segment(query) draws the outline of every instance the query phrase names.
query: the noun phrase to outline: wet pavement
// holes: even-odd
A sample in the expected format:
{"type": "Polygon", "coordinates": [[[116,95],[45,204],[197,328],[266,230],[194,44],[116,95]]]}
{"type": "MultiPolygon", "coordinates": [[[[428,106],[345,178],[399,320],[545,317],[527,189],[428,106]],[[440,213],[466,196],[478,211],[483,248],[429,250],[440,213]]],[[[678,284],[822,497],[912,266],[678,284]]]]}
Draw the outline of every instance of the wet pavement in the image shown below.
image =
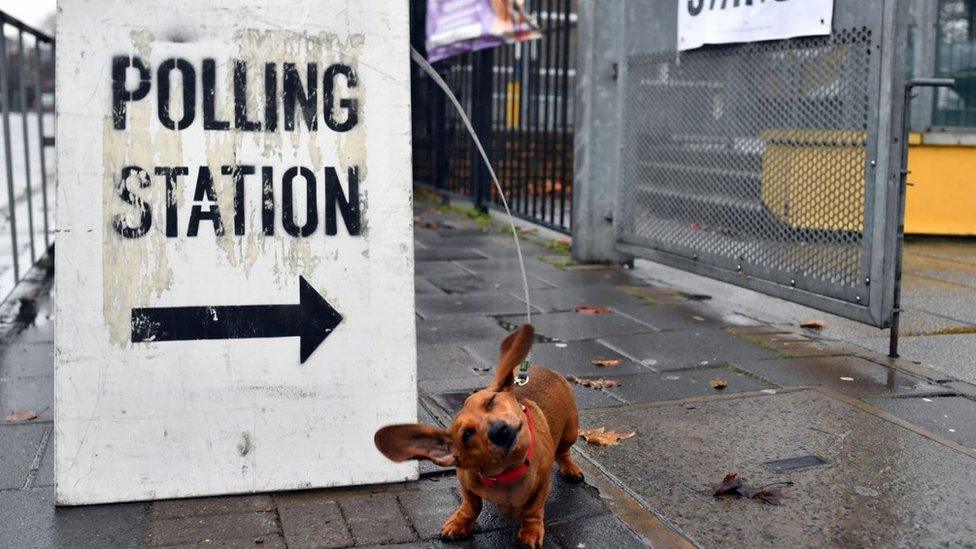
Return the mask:
{"type": "MultiPolygon", "coordinates": [[[[867,546],[972,545],[976,537],[976,430],[976,387],[950,367],[935,369],[907,360],[894,361],[838,338],[839,323],[818,334],[795,327],[807,312],[769,298],[639,262],[637,270],[576,265],[545,237],[533,232],[523,242],[538,340],[530,358],[567,376],[614,379],[620,386],[597,389],[574,385],[584,428],[604,427],[637,435],[612,448],[577,443],[576,450],[588,483],[569,486],[556,477],[547,509],[547,547],[718,546],[867,546]],[[709,488],[728,473],[738,473],[754,485],[790,481],[779,507],[745,499],[714,499],[709,488]],[[817,465],[793,470],[768,463],[780,460],[817,465]],[[576,312],[580,306],[600,308],[601,315],[576,312]]],[[[357,488],[54,509],[51,431],[52,333],[46,282],[40,277],[29,291],[42,297],[38,324],[6,338],[0,361],[0,413],[27,408],[40,412],[39,419],[24,423],[0,422],[0,547],[356,547],[390,544],[416,547],[511,546],[517,526],[487,506],[474,537],[463,544],[437,541],[438,528],[458,504],[457,482],[450,470],[424,464],[419,482],[357,488]]],[[[418,200],[417,252],[418,416],[422,422],[446,424],[468,393],[488,384],[502,336],[524,318],[525,304],[511,237],[486,220],[418,200]]]]}
{"type": "MultiPolygon", "coordinates": [[[[926,237],[909,235],[906,240],[903,288],[903,308],[900,350],[901,358],[941,371],[949,376],[976,384],[976,262],[976,238],[954,238],[926,237]]],[[[741,288],[660,265],[638,260],[636,272],[648,281],[655,281],[685,291],[696,291],[712,296],[710,303],[740,311],[749,316],[766,322],[794,326],[809,319],[821,319],[827,322],[827,328],[818,333],[819,337],[846,342],[879,354],[888,354],[888,332],[741,288]]]]}

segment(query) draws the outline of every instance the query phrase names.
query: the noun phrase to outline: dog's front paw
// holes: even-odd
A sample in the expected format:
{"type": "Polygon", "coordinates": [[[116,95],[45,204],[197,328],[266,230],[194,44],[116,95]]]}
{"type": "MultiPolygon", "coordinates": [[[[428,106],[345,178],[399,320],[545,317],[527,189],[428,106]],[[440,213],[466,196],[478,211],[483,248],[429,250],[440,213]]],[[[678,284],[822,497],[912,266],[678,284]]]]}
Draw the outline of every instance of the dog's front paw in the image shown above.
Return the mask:
{"type": "Polygon", "coordinates": [[[566,467],[560,468],[559,473],[561,477],[566,481],[574,484],[581,483],[584,479],[584,473],[579,467],[572,463],[570,467],[566,467]]]}
{"type": "Polygon", "coordinates": [[[447,541],[454,541],[464,539],[469,537],[475,525],[475,521],[470,519],[455,512],[445,523],[442,527],[440,534],[441,539],[447,541]]]}
{"type": "Polygon", "coordinates": [[[523,525],[519,531],[518,536],[519,543],[524,547],[532,549],[541,549],[543,545],[544,535],[544,528],[541,523],[535,524],[523,525]]]}

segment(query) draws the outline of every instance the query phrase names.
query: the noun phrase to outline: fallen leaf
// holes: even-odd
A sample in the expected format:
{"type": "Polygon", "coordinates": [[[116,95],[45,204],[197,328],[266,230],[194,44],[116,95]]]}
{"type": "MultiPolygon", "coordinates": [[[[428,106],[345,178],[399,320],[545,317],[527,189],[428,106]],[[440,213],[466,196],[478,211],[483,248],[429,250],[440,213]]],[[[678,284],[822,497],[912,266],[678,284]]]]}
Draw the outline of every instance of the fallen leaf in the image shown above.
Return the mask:
{"type": "Polygon", "coordinates": [[[12,412],[5,417],[5,421],[12,422],[27,421],[32,420],[38,418],[38,413],[34,411],[30,410],[18,410],[12,412]]]}
{"type": "Polygon", "coordinates": [[[720,378],[711,379],[709,383],[711,387],[717,390],[721,390],[725,389],[728,385],[728,381],[720,378]]]}
{"type": "Polygon", "coordinates": [[[620,365],[621,361],[618,359],[596,359],[592,360],[592,364],[599,367],[616,367],[620,365]]]}
{"type": "Polygon", "coordinates": [[[570,376],[570,379],[574,382],[582,386],[597,389],[612,387],[617,387],[621,385],[619,381],[611,379],[603,378],[592,379],[580,378],[576,376],[570,376]]]}
{"type": "Polygon", "coordinates": [[[421,226],[425,228],[435,230],[441,227],[441,223],[437,221],[424,220],[419,216],[414,216],[414,224],[421,226]]]}
{"type": "Polygon", "coordinates": [[[754,488],[750,487],[745,484],[745,479],[740,478],[734,473],[730,473],[725,475],[722,482],[713,487],[713,497],[723,497],[727,496],[751,499],[756,499],[768,504],[775,505],[779,505],[784,495],[781,489],[773,488],[775,486],[793,486],[792,481],[777,482],[754,488]]]}
{"type": "Polygon", "coordinates": [[[744,496],[750,499],[757,499],[765,503],[773,505],[780,505],[780,501],[783,497],[783,491],[776,489],[758,489],[757,491],[749,490],[744,496]]]}
{"type": "Polygon", "coordinates": [[[803,328],[818,330],[826,329],[827,325],[826,321],[820,320],[808,320],[801,323],[800,326],[803,328]]]}
{"type": "Polygon", "coordinates": [[[580,434],[588,444],[603,446],[617,446],[621,440],[625,440],[633,437],[637,434],[635,432],[627,433],[621,433],[601,427],[595,429],[581,430],[580,434]]]}
{"type": "Polygon", "coordinates": [[[604,306],[578,306],[574,309],[576,313],[583,314],[595,315],[602,314],[606,314],[610,313],[610,309],[604,306]]]}
{"type": "Polygon", "coordinates": [[[733,495],[731,496],[741,497],[740,489],[742,488],[743,484],[742,479],[738,478],[737,474],[731,473],[725,475],[722,482],[713,487],[713,496],[718,497],[733,495]]]}

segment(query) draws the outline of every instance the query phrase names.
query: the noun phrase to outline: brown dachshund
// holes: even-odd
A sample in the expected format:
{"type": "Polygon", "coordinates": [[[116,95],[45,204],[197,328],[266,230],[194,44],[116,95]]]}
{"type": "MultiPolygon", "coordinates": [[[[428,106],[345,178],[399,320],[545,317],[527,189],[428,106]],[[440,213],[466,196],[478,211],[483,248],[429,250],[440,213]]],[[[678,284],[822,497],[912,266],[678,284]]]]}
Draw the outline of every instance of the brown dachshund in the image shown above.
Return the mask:
{"type": "Polygon", "coordinates": [[[551,474],[554,463],[558,462],[560,475],[570,482],[582,482],[583,472],[572,460],[570,450],[577,439],[579,417],[572,388],[563,376],[537,365],[530,370],[528,382],[520,387],[514,384],[514,372],[526,358],[533,342],[534,328],[525,323],[502,341],[500,359],[494,379],[488,387],[469,396],[448,429],[418,424],[386,426],[377,432],[374,439],[378,449],[391,460],[427,459],[441,466],[455,466],[461,486],[462,503],[440,530],[442,539],[455,540],[467,537],[474,528],[484,499],[495,502],[504,515],[522,521],[517,540],[528,547],[539,548],[543,545],[545,504],[551,487],[551,474]]]}

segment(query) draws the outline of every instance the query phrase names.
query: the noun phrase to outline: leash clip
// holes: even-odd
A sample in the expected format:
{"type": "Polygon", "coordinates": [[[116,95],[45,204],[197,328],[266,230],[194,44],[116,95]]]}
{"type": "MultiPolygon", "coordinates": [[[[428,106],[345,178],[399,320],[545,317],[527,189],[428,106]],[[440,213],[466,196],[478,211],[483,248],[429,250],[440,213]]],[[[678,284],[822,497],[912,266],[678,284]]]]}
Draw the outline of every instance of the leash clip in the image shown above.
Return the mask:
{"type": "Polygon", "coordinates": [[[524,360],[520,365],[515,375],[514,383],[519,386],[523,386],[527,384],[529,379],[528,370],[529,372],[530,364],[528,360],[524,360]]]}

